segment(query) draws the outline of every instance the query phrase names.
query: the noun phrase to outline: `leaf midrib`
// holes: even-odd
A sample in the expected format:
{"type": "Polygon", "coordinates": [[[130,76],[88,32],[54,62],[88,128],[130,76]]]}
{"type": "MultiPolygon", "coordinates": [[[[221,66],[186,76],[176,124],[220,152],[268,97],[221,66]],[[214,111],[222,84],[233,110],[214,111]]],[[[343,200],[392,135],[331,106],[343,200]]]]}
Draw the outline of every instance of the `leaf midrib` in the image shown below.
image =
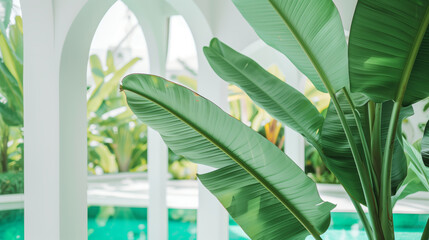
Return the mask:
{"type": "Polygon", "coordinates": [[[309,60],[312,64],[319,76],[319,77],[325,86],[331,97],[335,94],[335,92],[326,74],[314,55],[310,49],[294,27],[290,24],[287,17],[283,15],[274,2],[274,0],[268,0],[271,5],[280,17],[293,36],[301,47],[301,48],[306,55],[309,60]]]}
{"type": "Polygon", "coordinates": [[[406,65],[404,69],[401,77],[399,86],[398,91],[396,97],[396,102],[400,102],[402,104],[403,99],[404,99],[409,79],[411,75],[414,65],[416,59],[422,42],[425,34],[426,33],[429,22],[429,6],[427,6],[425,14],[418,29],[418,31],[416,36],[413,41],[412,48],[406,60],[406,65]]]}
{"type": "MultiPolygon", "coordinates": [[[[312,52],[305,42],[297,32],[295,28],[290,24],[286,16],[284,16],[274,3],[273,0],[268,0],[271,5],[273,8],[277,13],[282,20],[285,25],[289,30],[292,34],[293,36],[301,47],[301,48],[306,55],[308,59],[311,63],[316,71],[320,79],[325,86],[331,98],[331,99],[335,99],[335,92],[326,74],[322,68],[319,64],[317,60],[314,56],[312,52]]],[[[337,111],[337,112],[342,109],[337,109],[337,107],[335,107],[337,111]]],[[[321,151],[320,149],[319,153],[323,153],[322,149],[321,151]]],[[[348,194],[351,196],[353,195],[348,194]]]]}
{"type": "MultiPolygon", "coordinates": [[[[262,177],[256,172],[251,169],[246,163],[241,161],[240,158],[230,151],[224,146],[220,143],[215,140],[208,137],[208,135],[203,130],[187,121],[187,119],[174,111],[155,99],[143,93],[127,88],[123,86],[123,89],[134,93],[142,97],[147,99],[160,107],[174,116],[185,124],[192,128],[207,140],[219,149],[234,161],[254,178],[265,188],[281,202],[284,207],[295,216],[296,219],[300,222],[303,227],[313,235],[315,233],[318,235],[320,235],[319,231],[293,206],[280,194],[280,192],[273,187],[262,177]]],[[[239,121],[234,118],[234,120],[239,121]]]]}

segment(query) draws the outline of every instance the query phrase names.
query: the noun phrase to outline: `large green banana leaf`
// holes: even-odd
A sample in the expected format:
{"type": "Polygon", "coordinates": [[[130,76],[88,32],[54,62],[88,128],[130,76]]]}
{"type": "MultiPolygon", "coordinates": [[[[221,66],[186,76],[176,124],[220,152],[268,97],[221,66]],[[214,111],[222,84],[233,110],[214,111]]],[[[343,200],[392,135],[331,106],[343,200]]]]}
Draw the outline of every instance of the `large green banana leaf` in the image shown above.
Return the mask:
{"type": "MultiPolygon", "coordinates": [[[[407,165],[406,154],[405,156],[402,140],[403,140],[402,133],[402,121],[406,118],[412,116],[414,113],[412,106],[402,107],[399,117],[399,122],[395,140],[394,144],[394,148],[392,164],[391,177],[391,191],[392,195],[396,194],[397,190],[407,176],[407,165]]],[[[382,153],[384,154],[385,143],[387,139],[387,136],[394,103],[391,101],[383,103],[381,123],[381,131],[382,153]]]]}
{"type": "Polygon", "coordinates": [[[429,167],[429,121],[428,121],[425,128],[423,137],[421,141],[421,153],[422,159],[424,163],[425,166],[429,167]]]}
{"type": "MultiPolygon", "coordinates": [[[[359,202],[364,204],[365,200],[360,182],[360,180],[351,150],[342,126],[336,110],[332,101],[328,108],[327,114],[321,131],[321,139],[322,153],[320,154],[322,159],[325,163],[330,171],[334,173],[345,189],[353,198],[359,202]]],[[[356,142],[358,145],[358,149],[363,157],[363,151],[361,146],[358,132],[351,108],[344,95],[341,93],[336,96],[345,115],[356,142]]],[[[359,107],[360,113],[363,113],[364,107],[359,107]]],[[[361,119],[366,122],[366,118],[362,116],[361,119]]]]}
{"type": "Polygon", "coordinates": [[[342,23],[338,12],[332,0],[233,0],[237,8],[263,41],[274,48],[286,55],[298,69],[310,79],[318,90],[326,92],[325,84],[329,81],[335,91],[348,86],[347,47],[342,23]]]}
{"type": "Polygon", "coordinates": [[[248,235],[253,239],[275,239],[279,237],[290,239],[302,239],[309,234],[307,230],[312,231],[314,235],[322,234],[328,227],[330,220],[330,211],[334,206],[330,203],[321,201],[314,182],[309,179],[298,166],[279,149],[259,134],[224,112],[218,107],[206,99],[186,88],[168,81],[156,76],[135,74],[127,76],[123,81],[122,88],[125,92],[129,106],[139,119],[160,133],[167,145],[177,154],[182,155],[193,162],[208,165],[219,169],[206,175],[200,175],[202,182],[216,195],[232,216],[248,235]]]}
{"type": "Polygon", "coordinates": [[[422,158],[418,151],[414,147],[410,145],[406,139],[403,139],[403,145],[407,156],[408,164],[408,174],[407,176],[398,190],[395,196],[392,197],[392,205],[394,205],[397,201],[402,199],[411,194],[421,191],[429,191],[429,169],[423,163],[422,158]]]}
{"type": "Polygon", "coordinates": [[[210,44],[210,47],[205,47],[204,52],[208,61],[214,70],[221,78],[230,83],[237,85],[246,92],[253,101],[268,112],[272,116],[303,135],[313,145],[318,144],[319,135],[317,134],[323,123],[323,117],[312,103],[300,92],[279,79],[267,71],[251,59],[237,52],[217,39],[213,39],[210,44]]]}
{"type": "MultiPolygon", "coordinates": [[[[343,185],[348,193],[358,201],[365,204],[364,197],[361,186],[359,177],[349,144],[334,106],[331,102],[327,114],[321,133],[321,144],[323,153],[321,155],[328,168],[333,172],[343,185]]],[[[392,168],[391,183],[393,195],[406,176],[407,172],[406,160],[403,149],[400,144],[401,142],[402,134],[398,134],[398,137],[395,141],[392,168]]],[[[365,156],[352,110],[344,95],[341,92],[337,97],[357,144],[361,157],[365,156]]],[[[381,120],[381,144],[383,152],[386,139],[390,118],[392,112],[393,102],[390,101],[383,104],[381,120]]],[[[357,108],[360,114],[362,122],[362,127],[367,130],[369,129],[367,104],[357,108]]],[[[412,107],[404,107],[401,111],[399,118],[400,123],[404,118],[413,115],[412,107]]],[[[401,132],[400,126],[397,132],[401,132]]]]}
{"type": "Polygon", "coordinates": [[[349,44],[349,52],[350,82],[352,92],[361,92],[370,97],[373,101],[380,102],[397,99],[401,83],[407,82],[403,104],[408,105],[429,96],[429,85],[426,80],[429,75],[429,35],[427,28],[429,21],[429,0],[409,0],[405,1],[389,0],[374,1],[370,0],[358,0],[351,28],[349,44]]]}

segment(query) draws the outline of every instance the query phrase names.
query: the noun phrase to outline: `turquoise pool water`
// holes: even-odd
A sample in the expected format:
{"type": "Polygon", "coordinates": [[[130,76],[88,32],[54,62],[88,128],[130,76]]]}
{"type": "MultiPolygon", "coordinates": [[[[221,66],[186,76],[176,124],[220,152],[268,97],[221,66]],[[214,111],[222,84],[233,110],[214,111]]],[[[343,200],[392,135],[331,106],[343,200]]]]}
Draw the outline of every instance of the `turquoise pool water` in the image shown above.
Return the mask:
{"type": "MultiPolygon", "coordinates": [[[[88,208],[88,240],[147,240],[147,209],[143,208],[103,207],[94,206],[88,208]]],[[[354,239],[356,240],[367,239],[364,231],[355,213],[343,213],[333,212],[331,226],[323,236],[324,240],[345,240],[354,239]]],[[[191,240],[196,239],[196,210],[169,209],[169,240],[191,240]]],[[[394,218],[396,235],[396,239],[400,240],[419,239],[428,218],[429,214],[394,214],[394,218]]],[[[0,211],[0,240],[6,240],[23,239],[23,210],[0,211]]],[[[237,224],[232,220],[230,220],[230,240],[242,240],[249,239],[237,224]]],[[[308,236],[308,240],[313,239],[308,236]]]]}

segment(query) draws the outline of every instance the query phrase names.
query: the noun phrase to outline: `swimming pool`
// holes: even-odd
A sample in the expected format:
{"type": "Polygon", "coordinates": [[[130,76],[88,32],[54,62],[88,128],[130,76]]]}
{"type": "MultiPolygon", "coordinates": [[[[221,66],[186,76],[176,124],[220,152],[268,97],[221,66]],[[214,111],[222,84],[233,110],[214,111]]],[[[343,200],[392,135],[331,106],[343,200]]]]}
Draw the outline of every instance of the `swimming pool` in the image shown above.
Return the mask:
{"type": "MultiPolygon", "coordinates": [[[[143,208],[108,207],[93,206],[88,208],[88,240],[147,240],[147,209],[143,208]]],[[[349,213],[333,212],[331,225],[328,231],[323,235],[323,239],[328,240],[333,240],[366,239],[365,233],[359,221],[358,216],[354,213],[349,213]]],[[[169,209],[169,240],[192,240],[196,239],[196,210],[169,209]]],[[[397,240],[419,239],[428,218],[429,214],[394,214],[394,218],[396,235],[397,240]]],[[[23,210],[0,211],[0,239],[4,240],[23,239],[23,210]]],[[[237,224],[232,220],[230,220],[230,240],[242,240],[249,239],[237,224]]],[[[313,238],[307,237],[308,240],[313,238]]]]}

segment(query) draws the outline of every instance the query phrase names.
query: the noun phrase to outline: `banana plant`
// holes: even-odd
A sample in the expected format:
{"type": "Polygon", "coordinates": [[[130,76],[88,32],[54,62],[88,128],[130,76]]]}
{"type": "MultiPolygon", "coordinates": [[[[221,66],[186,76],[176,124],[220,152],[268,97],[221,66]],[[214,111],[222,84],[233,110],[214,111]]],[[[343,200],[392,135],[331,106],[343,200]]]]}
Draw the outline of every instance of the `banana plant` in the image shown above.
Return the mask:
{"type": "MultiPolygon", "coordinates": [[[[234,4],[262,40],[286,56],[319,90],[328,94],[331,100],[325,118],[303,94],[263,69],[259,64],[216,39],[204,48],[205,55],[212,68],[222,79],[243,89],[252,100],[280,122],[301,134],[316,150],[325,164],[343,186],[351,199],[370,239],[394,239],[392,209],[394,203],[414,191],[428,191],[426,170],[421,157],[402,137],[400,123],[413,113],[412,104],[429,96],[429,84],[425,81],[429,73],[429,35],[427,28],[429,21],[429,0],[358,1],[353,18],[348,45],[337,8],[331,0],[233,0],[234,4]],[[366,205],[369,214],[365,215],[361,207],[366,205]]],[[[245,125],[231,117],[202,96],[157,76],[134,74],[124,78],[121,88],[126,93],[128,105],[138,118],[159,132],[170,148],[194,162],[214,167],[215,171],[197,176],[201,181],[218,199],[251,239],[302,239],[310,234],[317,240],[327,230],[334,205],[321,200],[315,185],[293,161],[273,144],[245,125]]],[[[426,239],[429,225],[421,238],[426,239]]],[[[422,149],[428,149],[423,139],[422,149]]]]}
{"type": "MultiPolygon", "coordinates": [[[[125,97],[121,95],[117,89],[120,81],[127,71],[139,61],[139,58],[134,58],[119,68],[115,67],[113,53],[108,51],[106,57],[106,65],[104,68],[98,55],[90,55],[90,64],[92,77],[94,84],[89,88],[88,93],[87,109],[88,123],[89,162],[101,167],[105,173],[123,172],[132,171],[142,171],[146,170],[146,158],[144,157],[147,149],[147,141],[145,137],[146,126],[140,122],[135,118],[130,110],[125,107],[126,104],[125,97]]],[[[94,167],[90,167],[89,170],[93,171],[94,167]]]]}

